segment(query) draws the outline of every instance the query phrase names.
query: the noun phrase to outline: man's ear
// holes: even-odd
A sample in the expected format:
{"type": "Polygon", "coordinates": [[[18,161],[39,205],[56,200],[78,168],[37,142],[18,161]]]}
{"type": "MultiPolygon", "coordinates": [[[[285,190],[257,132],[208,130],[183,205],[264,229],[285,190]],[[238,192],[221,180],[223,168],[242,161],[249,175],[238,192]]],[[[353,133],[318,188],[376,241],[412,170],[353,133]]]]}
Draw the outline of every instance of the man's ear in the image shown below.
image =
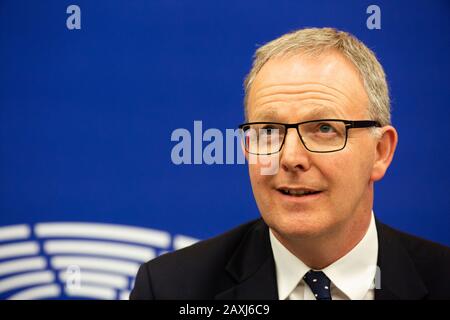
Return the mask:
{"type": "Polygon", "coordinates": [[[371,180],[376,181],[381,180],[384,176],[388,168],[392,161],[396,148],[398,141],[398,136],[397,132],[395,128],[391,126],[385,126],[381,128],[380,127],[382,134],[378,141],[376,147],[375,162],[372,171],[371,180]]]}

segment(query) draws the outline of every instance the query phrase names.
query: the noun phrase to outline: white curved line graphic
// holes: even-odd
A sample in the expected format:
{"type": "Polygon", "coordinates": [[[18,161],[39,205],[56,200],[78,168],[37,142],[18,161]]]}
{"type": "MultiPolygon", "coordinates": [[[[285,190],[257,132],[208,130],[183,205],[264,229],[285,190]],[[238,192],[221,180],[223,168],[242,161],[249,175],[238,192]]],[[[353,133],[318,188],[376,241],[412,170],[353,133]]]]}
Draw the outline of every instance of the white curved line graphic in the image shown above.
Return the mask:
{"type": "Polygon", "coordinates": [[[33,300],[42,299],[55,298],[59,296],[60,296],[61,290],[59,286],[57,285],[51,284],[53,285],[47,285],[36,287],[22,291],[8,298],[8,300],[33,300]]]}
{"type": "Polygon", "coordinates": [[[36,225],[35,232],[38,237],[48,238],[57,237],[68,237],[91,238],[117,240],[144,244],[163,248],[167,248],[170,244],[170,235],[166,232],[137,227],[121,226],[111,224],[93,223],[56,223],[41,223],[36,225]]]}
{"type": "Polygon", "coordinates": [[[108,288],[91,286],[86,286],[84,285],[78,288],[70,287],[69,286],[65,287],[65,292],[67,296],[78,297],[84,297],[96,299],[111,300],[116,299],[116,291],[112,289],[108,288]]]}
{"type": "Polygon", "coordinates": [[[185,247],[189,246],[199,241],[198,239],[182,235],[176,235],[173,240],[173,249],[176,250],[181,249],[185,247]]]}
{"type": "Polygon", "coordinates": [[[46,241],[44,245],[44,249],[47,254],[86,254],[106,256],[110,256],[134,260],[141,262],[145,262],[155,257],[155,251],[149,248],[142,247],[124,244],[117,244],[109,242],[95,241],[60,240],[54,240],[50,241],[46,241]]]}
{"type": "Polygon", "coordinates": [[[31,232],[29,226],[22,224],[20,225],[15,225],[3,227],[0,227],[0,241],[4,241],[21,239],[25,239],[29,237],[31,232]]]}
{"type": "MultiPolygon", "coordinates": [[[[86,283],[94,284],[96,285],[116,288],[119,289],[124,289],[128,288],[128,278],[124,276],[108,274],[105,274],[98,272],[81,271],[80,274],[80,280],[82,287],[86,283]]],[[[59,272],[59,278],[63,283],[67,283],[67,279],[71,277],[64,271],[59,272]]]]}
{"type": "Polygon", "coordinates": [[[32,286],[38,284],[43,284],[50,283],[54,282],[55,278],[54,274],[48,270],[43,272],[35,272],[13,276],[12,276],[0,281],[0,293],[2,293],[19,288],[23,287],[32,286]]]}
{"type": "Polygon", "coordinates": [[[90,269],[123,274],[134,277],[136,274],[139,267],[138,263],[127,262],[114,259],[109,259],[89,257],[69,256],[56,256],[51,259],[51,264],[54,268],[59,269],[64,269],[70,266],[78,266],[83,273],[85,271],[82,269],[90,269]]]}
{"type": "Polygon", "coordinates": [[[0,299],[21,299],[26,300],[70,297],[75,298],[113,299],[128,300],[138,268],[142,263],[152,259],[164,252],[180,249],[195,243],[198,239],[182,235],[172,235],[165,231],[125,225],[89,222],[55,222],[31,224],[19,224],[0,227],[0,299]]]}
{"type": "Polygon", "coordinates": [[[129,297],[131,292],[129,291],[122,291],[124,292],[120,292],[119,299],[122,300],[129,300],[129,297]]]}
{"type": "Polygon", "coordinates": [[[17,259],[11,261],[0,263],[0,276],[7,274],[17,273],[25,271],[28,271],[46,268],[47,264],[46,260],[40,257],[31,258],[17,259]]]}
{"type": "Polygon", "coordinates": [[[2,245],[0,248],[0,259],[11,258],[11,257],[31,255],[35,255],[39,253],[39,246],[37,242],[36,242],[28,241],[30,242],[12,243],[14,244],[2,245]]]}

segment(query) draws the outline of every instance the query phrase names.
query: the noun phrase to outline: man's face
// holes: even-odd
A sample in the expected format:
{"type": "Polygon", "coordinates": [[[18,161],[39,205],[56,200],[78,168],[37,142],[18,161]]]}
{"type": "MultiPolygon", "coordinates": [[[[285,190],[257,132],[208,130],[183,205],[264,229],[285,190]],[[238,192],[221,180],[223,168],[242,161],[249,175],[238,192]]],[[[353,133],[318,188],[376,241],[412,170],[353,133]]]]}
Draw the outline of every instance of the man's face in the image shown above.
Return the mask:
{"type": "MultiPolygon", "coordinates": [[[[305,149],[295,129],[288,130],[282,150],[272,157],[279,157],[279,169],[275,175],[261,175],[263,164],[249,163],[249,171],[254,195],[259,209],[266,223],[277,233],[286,237],[299,238],[320,236],[333,231],[346,224],[350,225],[362,215],[370,213],[373,201],[373,182],[376,178],[373,170],[376,157],[377,140],[368,128],[349,129],[347,144],[343,150],[330,153],[312,153],[305,149]],[[286,195],[281,189],[299,191],[303,189],[321,191],[312,195],[286,195]]],[[[275,58],[268,61],[256,76],[248,97],[248,122],[262,121],[288,123],[320,119],[368,120],[369,101],[361,79],[355,67],[339,53],[330,52],[314,58],[300,55],[275,58]]]]}

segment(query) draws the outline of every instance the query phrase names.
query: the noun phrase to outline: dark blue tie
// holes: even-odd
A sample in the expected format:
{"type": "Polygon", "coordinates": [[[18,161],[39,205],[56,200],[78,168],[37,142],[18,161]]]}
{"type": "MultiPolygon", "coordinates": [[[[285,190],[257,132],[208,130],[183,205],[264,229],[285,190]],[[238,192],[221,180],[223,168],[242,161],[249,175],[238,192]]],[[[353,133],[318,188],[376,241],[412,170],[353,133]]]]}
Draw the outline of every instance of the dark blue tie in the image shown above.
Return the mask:
{"type": "Polygon", "coordinates": [[[310,270],[304,277],[305,281],[311,289],[317,300],[331,300],[330,285],[330,279],[321,271],[316,271],[310,270]]]}

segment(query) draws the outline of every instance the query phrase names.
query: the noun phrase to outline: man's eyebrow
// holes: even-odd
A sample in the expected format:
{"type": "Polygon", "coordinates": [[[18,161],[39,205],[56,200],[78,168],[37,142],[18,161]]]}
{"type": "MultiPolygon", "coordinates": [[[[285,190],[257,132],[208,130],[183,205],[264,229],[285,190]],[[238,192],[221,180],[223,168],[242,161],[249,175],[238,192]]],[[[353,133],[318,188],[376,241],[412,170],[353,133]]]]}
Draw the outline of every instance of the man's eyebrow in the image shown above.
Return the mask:
{"type": "Polygon", "coordinates": [[[279,113],[273,108],[268,109],[263,111],[256,111],[255,114],[255,118],[260,119],[258,118],[267,119],[275,118],[275,119],[279,117],[279,113]]]}
{"type": "MultiPolygon", "coordinates": [[[[302,115],[302,119],[311,119],[328,117],[342,117],[341,113],[336,109],[320,105],[316,105],[302,115]]],[[[256,119],[260,120],[273,119],[278,119],[283,115],[277,112],[277,108],[269,108],[262,111],[256,111],[254,115],[256,119]]]]}
{"type": "Polygon", "coordinates": [[[323,106],[319,106],[306,113],[305,113],[304,117],[308,118],[333,117],[338,117],[342,114],[339,111],[334,108],[325,107],[323,106]]]}

